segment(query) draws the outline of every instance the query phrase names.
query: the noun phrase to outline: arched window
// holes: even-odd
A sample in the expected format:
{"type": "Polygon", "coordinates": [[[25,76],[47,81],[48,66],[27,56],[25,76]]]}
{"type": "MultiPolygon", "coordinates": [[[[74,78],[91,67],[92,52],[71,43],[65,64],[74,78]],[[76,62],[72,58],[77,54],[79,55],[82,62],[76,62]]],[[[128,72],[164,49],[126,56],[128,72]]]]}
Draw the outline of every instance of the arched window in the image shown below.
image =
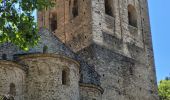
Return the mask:
{"type": "Polygon", "coordinates": [[[73,4],[72,13],[74,19],[77,15],[78,17],[78,0],[74,0],[73,4]]]}
{"type": "Polygon", "coordinates": [[[15,96],[16,94],[16,88],[14,83],[11,83],[10,85],[10,89],[9,93],[11,96],[15,96]]]}
{"type": "Polygon", "coordinates": [[[108,15],[113,16],[113,1],[111,0],[105,0],[105,13],[108,15]]]}
{"type": "Polygon", "coordinates": [[[56,32],[55,31],[57,28],[57,14],[52,14],[50,20],[50,27],[52,32],[56,32]]]}
{"type": "Polygon", "coordinates": [[[128,19],[129,25],[136,27],[137,27],[137,13],[135,7],[131,5],[128,5],[128,19]]]}
{"type": "Polygon", "coordinates": [[[68,72],[65,68],[63,71],[62,69],[62,85],[67,85],[68,83],[68,72]]]}
{"type": "Polygon", "coordinates": [[[2,54],[2,58],[3,60],[7,60],[7,54],[2,54]]]}

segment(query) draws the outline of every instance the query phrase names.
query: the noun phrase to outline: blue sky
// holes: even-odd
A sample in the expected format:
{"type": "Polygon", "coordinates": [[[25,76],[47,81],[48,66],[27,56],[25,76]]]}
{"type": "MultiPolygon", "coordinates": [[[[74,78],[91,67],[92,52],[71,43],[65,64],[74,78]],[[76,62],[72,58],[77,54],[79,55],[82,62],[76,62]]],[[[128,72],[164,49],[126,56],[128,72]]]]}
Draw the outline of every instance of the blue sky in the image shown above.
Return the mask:
{"type": "Polygon", "coordinates": [[[170,77],[170,0],[148,0],[150,13],[150,17],[152,33],[153,43],[154,48],[155,62],[157,74],[157,80],[159,81],[169,75],[170,77]]]}

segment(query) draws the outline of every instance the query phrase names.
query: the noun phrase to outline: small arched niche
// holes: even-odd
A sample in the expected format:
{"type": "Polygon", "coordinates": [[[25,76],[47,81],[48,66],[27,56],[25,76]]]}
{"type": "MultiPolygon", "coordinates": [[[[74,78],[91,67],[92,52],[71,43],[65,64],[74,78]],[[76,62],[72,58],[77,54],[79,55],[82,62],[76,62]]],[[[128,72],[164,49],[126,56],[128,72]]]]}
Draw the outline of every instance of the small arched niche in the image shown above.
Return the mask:
{"type": "Polygon", "coordinates": [[[129,6],[128,4],[128,21],[129,25],[134,26],[132,27],[137,27],[137,14],[136,10],[134,6],[130,4],[129,6]]]}

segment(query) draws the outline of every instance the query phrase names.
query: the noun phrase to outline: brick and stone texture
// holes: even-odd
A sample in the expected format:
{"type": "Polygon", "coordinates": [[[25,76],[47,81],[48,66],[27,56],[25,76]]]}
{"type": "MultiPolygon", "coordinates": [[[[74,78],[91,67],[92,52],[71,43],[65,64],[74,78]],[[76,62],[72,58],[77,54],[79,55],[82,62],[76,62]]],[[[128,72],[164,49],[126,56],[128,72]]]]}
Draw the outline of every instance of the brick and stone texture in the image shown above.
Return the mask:
{"type": "Polygon", "coordinates": [[[79,56],[72,51],[63,43],[47,29],[42,28],[39,32],[40,37],[40,41],[36,47],[32,48],[28,51],[23,51],[18,48],[14,45],[10,43],[6,43],[1,45],[0,52],[1,56],[1,60],[0,60],[2,68],[0,68],[3,74],[7,72],[3,70],[9,67],[4,67],[5,65],[9,65],[10,71],[17,72],[20,68],[24,74],[19,74],[24,77],[22,81],[17,79],[18,72],[14,77],[14,73],[10,73],[3,75],[0,77],[2,85],[0,85],[1,87],[0,97],[13,97],[17,100],[54,100],[52,99],[59,100],[78,100],[86,98],[87,96],[86,94],[82,94],[82,89],[80,89],[80,84],[87,84],[88,88],[86,92],[90,92],[89,98],[100,98],[101,100],[101,95],[103,90],[100,86],[100,75],[96,71],[93,66],[90,65],[86,62],[79,56]],[[12,80],[7,81],[8,77],[12,77],[12,80]],[[98,96],[94,90],[98,90],[99,95],[98,96]],[[66,73],[62,76],[61,78],[61,73],[66,73]],[[18,88],[23,90],[21,92],[18,88]],[[65,80],[62,80],[64,76],[65,80]],[[15,81],[12,84],[11,81],[15,81]],[[43,48],[46,47],[46,50],[43,48]]]}
{"type": "Polygon", "coordinates": [[[34,55],[29,55],[20,57],[19,59],[21,64],[27,66],[28,68],[28,72],[26,81],[27,83],[26,94],[27,94],[25,100],[79,100],[79,64],[77,64],[77,62],[73,60],[63,56],[51,54],[32,54],[34,55]],[[63,70],[65,70],[66,71],[64,77],[62,76],[63,74],[63,70]],[[63,83],[63,78],[66,78],[66,80],[64,79],[65,82],[63,83]]]}
{"type": "Polygon", "coordinates": [[[54,0],[56,3],[55,7],[38,12],[38,23],[40,30],[40,40],[38,44],[35,48],[32,48],[28,51],[23,51],[10,43],[6,43],[0,46],[0,53],[1,57],[0,64],[0,95],[14,97],[15,100],[158,100],[156,77],[155,69],[151,34],[148,10],[147,0],[54,0]],[[43,48],[47,46],[46,50],[43,48]],[[48,29],[44,29],[45,26],[48,29]]]}
{"type": "Polygon", "coordinates": [[[90,65],[95,67],[96,71],[100,74],[101,78],[101,85],[104,90],[104,92],[102,96],[102,100],[114,100],[112,99],[121,100],[158,100],[157,87],[154,60],[152,42],[148,9],[147,0],[78,0],[78,10],[79,14],[75,18],[71,17],[72,11],[73,1],[77,0],[56,0],[57,5],[56,8],[39,13],[39,27],[48,26],[49,19],[43,21],[46,23],[42,24],[43,14],[51,12],[57,12],[57,22],[58,28],[56,29],[54,34],[60,39],[76,53],[83,58],[84,61],[90,65]],[[109,1],[110,11],[112,12],[112,16],[106,13],[106,9],[108,9],[104,4],[109,1]],[[133,24],[135,20],[135,25],[133,24]]]}
{"type": "Polygon", "coordinates": [[[89,84],[82,84],[81,82],[80,87],[80,100],[102,100],[102,96],[103,90],[101,87],[95,85],[89,84]]]}
{"type": "Polygon", "coordinates": [[[20,65],[14,62],[10,61],[0,61],[0,96],[10,96],[14,97],[15,100],[24,100],[25,90],[25,82],[26,74],[24,68],[20,65]]]}
{"type": "Polygon", "coordinates": [[[52,15],[55,15],[55,18],[57,18],[57,27],[55,31],[53,31],[53,35],[54,34],[64,43],[65,43],[71,48],[75,51],[77,51],[87,46],[92,40],[92,28],[91,23],[92,25],[91,12],[91,0],[56,0],[56,6],[50,9],[45,10],[41,12],[38,12],[38,23],[40,28],[43,27],[49,28],[51,31],[51,24],[50,22],[52,15]],[[78,15],[74,17],[72,11],[73,13],[74,6],[73,6],[75,1],[77,1],[78,5],[78,15]]]}

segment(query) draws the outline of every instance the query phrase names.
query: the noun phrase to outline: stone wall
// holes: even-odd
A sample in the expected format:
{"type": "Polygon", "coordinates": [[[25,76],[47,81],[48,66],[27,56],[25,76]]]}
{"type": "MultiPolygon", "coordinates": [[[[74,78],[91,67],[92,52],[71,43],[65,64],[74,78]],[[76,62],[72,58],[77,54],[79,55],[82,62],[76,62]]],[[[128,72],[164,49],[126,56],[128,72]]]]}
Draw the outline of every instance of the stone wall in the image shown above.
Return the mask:
{"type": "Polygon", "coordinates": [[[27,89],[26,90],[27,95],[26,100],[79,100],[79,66],[76,61],[75,61],[63,56],[51,54],[35,54],[33,55],[29,55],[20,57],[20,63],[28,67],[28,72],[26,82],[27,89]],[[65,76],[64,76],[66,79],[64,83],[62,71],[65,70],[67,71],[65,76]]]}
{"type": "Polygon", "coordinates": [[[102,100],[102,96],[103,90],[101,87],[90,84],[80,84],[80,100],[102,100]]]}
{"type": "Polygon", "coordinates": [[[14,45],[10,43],[3,43],[5,44],[1,44],[0,47],[0,59],[3,59],[2,55],[3,57],[4,53],[6,55],[6,59],[9,60],[13,60],[13,55],[17,53],[19,53],[20,49],[18,48],[14,45]]]}
{"type": "Polygon", "coordinates": [[[45,27],[49,29],[50,29],[50,18],[51,14],[55,13],[57,18],[57,29],[52,33],[54,34],[64,43],[66,43],[73,51],[77,51],[87,46],[92,40],[91,22],[91,0],[57,0],[56,2],[56,6],[51,9],[45,10],[38,13],[38,21],[39,27],[45,27]],[[75,1],[79,2],[78,3],[78,16],[74,17],[73,17],[72,13],[74,2],[75,1]]]}
{"type": "Polygon", "coordinates": [[[75,58],[75,54],[68,48],[67,49],[67,45],[66,47],[65,44],[61,42],[58,38],[47,29],[43,28],[41,28],[38,33],[40,37],[40,39],[38,43],[34,48],[30,48],[28,51],[24,51],[20,49],[11,43],[5,43],[0,45],[0,59],[3,59],[2,55],[3,57],[4,53],[6,55],[6,59],[9,60],[16,60],[16,59],[18,55],[22,55],[36,53],[41,53],[45,52],[43,50],[45,46],[46,48],[45,54],[46,53],[50,53],[59,54],[67,56],[71,58],[75,58]]]}
{"type": "MultiPolygon", "coordinates": [[[[56,54],[61,56],[61,58],[65,56],[69,58],[67,59],[73,59],[79,62],[80,64],[80,75],[77,75],[81,78],[78,83],[80,82],[81,83],[91,84],[96,86],[100,86],[100,76],[95,70],[94,66],[90,65],[86,62],[81,59],[82,58],[78,56],[74,53],[69,48],[50,32],[49,31],[48,29],[41,28],[39,32],[40,38],[38,45],[28,51],[23,51],[17,48],[16,46],[9,43],[2,44],[0,49],[1,59],[3,58],[2,55],[5,54],[6,54],[7,58],[5,59],[8,60],[18,62],[18,61],[20,58],[20,56],[30,56],[35,54],[44,55],[42,54],[46,55],[46,53],[49,53],[49,55],[54,55],[56,54]],[[46,50],[44,52],[44,47],[47,46],[46,50]]],[[[25,71],[26,69],[26,79],[28,84],[26,84],[26,87],[29,89],[32,85],[30,86],[28,85],[32,83],[29,83],[30,78],[29,75],[28,77],[29,73],[33,73],[32,76],[32,78],[35,73],[34,74],[34,70],[30,70],[29,71],[30,67],[24,63],[20,63],[23,67],[22,67],[25,71]]],[[[46,68],[43,68],[40,72],[46,71],[46,68]]],[[[29,61],[29,60],[27,61],[27,59],[24,59],[24,62],[30,62],[29,61]]],[[[37,62],[42,62],[40,61],[42,60],[38,61],[40,59],[36,59],[37,62]]],[[[46,60],[44,60],[43,63],[46,63],[45,61],[47,61],[47,63],[48,65],[48,61],[46,60]]],[[[40,85],[42,84],[37,82],[36,85],[40,85]]],[[[39,66],[33,63],[34,65],[32,66],[39,66]]],[[[26,95],[27,94],[29,94],[27,89],[26,95]]],[[[26,96],[26,100],[28,99],[28,96],[26,96]]],[[[57,68],[56,66],[56,70],[61,70],[59,69],[57,69],[58,67],[57,68]]],[[[35,91],[35,93],[40,93],[36,91],[35,91]]],[[[48,90],[48,87],[45,89],[48,90]]],[[[33,98],[34,98],[34,94],[32,97],[33,98]]],[[[79,99],[79,95],[78,98],[76,99],[79,99]]],[[[33,64],[31,62],[29,63],[33,64]]],[[[37,68],[41,69],[39,67],[37,68]]],[[[53,75],[49,76],[52,77],[52,76],[53,75]]],[[[35,97],[35,98],[39,98],[37,97],[35,97]]],[[[44,56],[41,57],[43,58],[44,56]]],[[[64,97],[65,93],[63,96],[64,97]]],[[[63,63],[65,63],[64,61],[63,63]]],[[[51,99],[50,97],[49,99],[51,99]]],[[[25,100],[24,98],[23,100],[25,100]]],[[[39,57],[41,58],[40,56],[39,57]]]]}
{"type": "Polygon", "coordinates": [[[101,85],[100,78],[101,77],[96,71],[94,67],[95,66],[92,66],[90,65],[81,58],[77,56],[77,59],[76,59],[80,64],[80,79],[79,83],[94,84],[92,85],[100,86],[101,85]]]}
{"type": "Polygon", "coordinates": [[[92,0],[92,23],[93,45],[92,45],[79,51],[80,56],[91,65],[94,65],[97,71],[101,76],[101,85],[104,89],[104,93],[102,97],[103,100],[111,100],[115,99],[122,100],[158,100],[157,87],[155,75],[155,70],[153,56],[153,52],[151,38],[151,34],[149,22],[149,17],[148,12],[147,1],[141,0],[129,0],[125,2],[125,0],[113,0],[112,6],[114,11],[114,15],[110,16],[105,13],[104,0],[92,0]],[[129,24],[128,13],[128,5],[132,5],[136,9],[137,21],[137,26],[135,27],[129,24]]]}
{"type": "MultiPolygon", "coordinates": [[[[112,100],[114,97],[114,99],[123,100],[158,100],[157,96],[157,92],[153,86],[151,85],[153,81],[149,75],[150,75],[150,71],[147,71],[149,67],[148,68],[147,64],[137,60],[141,57],[139,54],[139,58],[135,56],[137,58],[130,58],[125,56],[118,53],[116,53],[112,50],[107,49],[102,47],[98,45],[93,45],[81,51],[84,51],[79,54],[89,63],[93,65],[95,65],[96,70],[101,76],[101,86],[104,90],[104,92],[102,96],[102,100],[112,100]],[[89,53],[91,52],[95,52],[93,54],[89,53]]],[[[140,52],[137,52],[140,54],[141,50],[140,52]]],[[[143,57],[147,58],[144,56],[143,56],[143,57]]]]}
{"type": "Polygon", "coordinates": [[[15,63],[10,61],[0,60],[0,95],[6,96],[10,96],[14,97],[15,100],[24,100],[25,90],[25,81],[26,75],[24,69],[25,68],[21,68],[23,67],[15,63]]]}
{"type": "MultiPolygon", "coordinates": [[[[122,100],[158,100],[155,67],[154,62],[152,42],[150,26],[148,10],[147,0],[112,0],[114,1],[109,3],[112,8],[113,14],[112,16],[106,14],[104,4],[105,6],[105,0],[79,0],[79,15],[73,19],[69,17],[71,10],[68,4],[73,5],[69,1],[63,0],[58,0],[56,8],[50,11],[58,13],[58,29],[53,33],[58,37],[75,52],[79,54],[83,59],[87,63],[95,68],[101,77],[101,84],[104,89],[104,93],[101,100],[111,100],[115,99],[122,100]],[[135,9],[136,21],[136,26],[131,25],[129,22],[129,15],[128,6],[130,6],[135,9]]],[[[42,12],[38,15],[41,19],[44,13],[47,17],[49,14],[42,12]]],[[[48,27],[48,18],[43,21],[48,27]]],[[[38,24],[42,27],[44,24],[38,24]]],[[[38,21],[42,22],[41,20],[38,21]]]]}

